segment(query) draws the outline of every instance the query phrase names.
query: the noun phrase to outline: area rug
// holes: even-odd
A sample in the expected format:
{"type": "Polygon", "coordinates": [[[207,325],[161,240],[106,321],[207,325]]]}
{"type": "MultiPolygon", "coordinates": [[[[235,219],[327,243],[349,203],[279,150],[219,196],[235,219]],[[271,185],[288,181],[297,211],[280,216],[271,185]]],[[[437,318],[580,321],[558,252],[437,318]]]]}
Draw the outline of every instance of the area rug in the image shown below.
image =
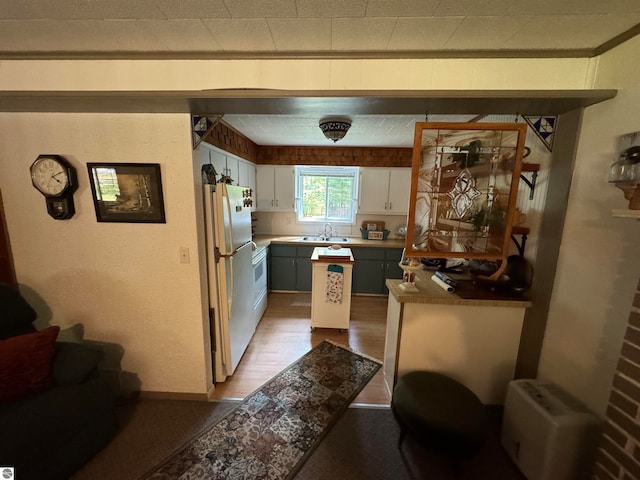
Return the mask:
{"type": "Polygon", "coordinates": [[[278,480],[291,479],[348,406],[381,366],[381,362],[325,340],[247,397],[235,408],[191,441],[168,460],[142,478],[169,480],[202,480],[206,479],[227,480],[278,480]]]}

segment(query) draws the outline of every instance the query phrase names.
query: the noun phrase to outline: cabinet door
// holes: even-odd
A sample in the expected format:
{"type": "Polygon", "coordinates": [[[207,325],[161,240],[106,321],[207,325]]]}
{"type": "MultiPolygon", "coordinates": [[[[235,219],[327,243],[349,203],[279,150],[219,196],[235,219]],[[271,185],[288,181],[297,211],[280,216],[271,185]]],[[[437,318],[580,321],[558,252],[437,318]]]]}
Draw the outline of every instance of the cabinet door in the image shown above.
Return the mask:
{"type": "Polygon", "coordinates": [[[312,261],[308,258],[297,258],[296,283],[296,290],[301,291],[312,291],[312,261]]]}
{"type": "Polygon", "coordinates": [[[226,159],[226,155],[215,150],[209,150],[209,156],[210,162],[213,164],[217,174],[217,180],[219,180],[222,175],[227,173],[226,159]]]}
{"type": "Polygon", "coordinates": [[[411,168],[402,168],[400,169],[389,169],[389,185],[388,210],[390,213],[397,214],[408,215],[411,185],[411,168]]]}
{"type": "Polygon", "coordinates": [[[384,261],[380,260],[356,260],[353,267],[352,290],[355,293],[382,294],[384,291],[384,261]]]}
{"type": "Polygon", "coordinates": [[[384,270],[385,282],[383,290],[386,295],[388,291],[386,285],[386,279],[402,279],[404,272],[399,266],[402,256],[402,249],[387,249],[386,254],[384,270]]]}
{"type": "Polygon", "coordinates": [[[359,213],[388,213],[387,208],[388,202],[389,170],[385,168],[361,168],[360,189],[359,213]]]}
{"type": "Polygon", "coordinates": [[[274,210],[283,211],[294,211],[294,167],[290,166],[286,166],[284,167],[274,167],[274,181],[275,195],[274,210]]]}
{"type": "Polygon", "coordinates": [[[296,290],[303,291],[312,291],[312,281],[313,271],[312,267],[311,256],[315,247],[311,246],[297,246],[296,279],[296,290]]]}
{"type": "Polygon", "coordinates": [[[233,182],[231,183],[234,185],[241,185],[239,182],[239,162],[238,158],[227,154],[227,169],[226,171],[228,176],[232,178],[233,182]]]}
{"type": "Polygon", "coordinates": [[[274,166],[257,166],[256,173],[256,210],[273,210],[275,203],[275,199],[274,166]]]}
{"type": "Polygon", "coordinates": [[[269,269],[271,273],[271,286],[272,290],[287,290],[291,291],[296,290],[296,257],[283,257],[271,256],[271,260],[269,269]]]}
{"type": "Polygon", "coordinates": [[[246,161],[240,158],[238,161],[238,184],[242,187],[247,187],[252,188],[249,182],[249,171],[253,165],[252,163],[246,161]]]}

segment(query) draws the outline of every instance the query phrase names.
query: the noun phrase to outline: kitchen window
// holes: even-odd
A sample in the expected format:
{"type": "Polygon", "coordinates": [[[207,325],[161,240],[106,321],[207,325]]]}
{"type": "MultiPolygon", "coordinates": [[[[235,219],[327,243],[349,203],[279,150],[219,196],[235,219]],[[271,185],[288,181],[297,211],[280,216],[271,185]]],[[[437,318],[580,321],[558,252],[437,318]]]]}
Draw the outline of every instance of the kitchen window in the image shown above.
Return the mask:
{"type": "Polygon", "coordinates": [[[354,223],[357,204],[357,198],[359,171],[359,167],[306,166],[296,166],[295,171],[297,221],[302,222],[315,222],[354,223]]]}

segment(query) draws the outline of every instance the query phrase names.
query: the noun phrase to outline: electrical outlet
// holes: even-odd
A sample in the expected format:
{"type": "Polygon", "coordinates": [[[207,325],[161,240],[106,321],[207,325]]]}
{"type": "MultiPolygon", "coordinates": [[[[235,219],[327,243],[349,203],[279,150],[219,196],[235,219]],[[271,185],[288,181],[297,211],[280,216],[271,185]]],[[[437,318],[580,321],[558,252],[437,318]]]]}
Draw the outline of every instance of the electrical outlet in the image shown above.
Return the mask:
{"type": "Polygon", "coordinates": [[[185,247],[180,247],[180,262],[186,264],[190,263],[190,255],[189,248],[185,247]]]}
{"type": "Polygon", "coordinates": [[[291,225],[291,217],[286,217],[286,225],[291,225]]]}

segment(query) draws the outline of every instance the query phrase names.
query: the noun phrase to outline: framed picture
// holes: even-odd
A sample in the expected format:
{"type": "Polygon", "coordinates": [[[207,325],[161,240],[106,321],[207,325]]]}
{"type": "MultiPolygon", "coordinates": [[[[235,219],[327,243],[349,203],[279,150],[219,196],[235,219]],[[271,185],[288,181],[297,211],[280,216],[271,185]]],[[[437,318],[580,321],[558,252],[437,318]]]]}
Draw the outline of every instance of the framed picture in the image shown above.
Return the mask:
{"type": "Polygon", "coordinates": [[[87,163],[88,170],[96,214],[98,222],[158,223],[165,223],[165,216],[160,167],[160,164],[126,163],[87,163]]]}

